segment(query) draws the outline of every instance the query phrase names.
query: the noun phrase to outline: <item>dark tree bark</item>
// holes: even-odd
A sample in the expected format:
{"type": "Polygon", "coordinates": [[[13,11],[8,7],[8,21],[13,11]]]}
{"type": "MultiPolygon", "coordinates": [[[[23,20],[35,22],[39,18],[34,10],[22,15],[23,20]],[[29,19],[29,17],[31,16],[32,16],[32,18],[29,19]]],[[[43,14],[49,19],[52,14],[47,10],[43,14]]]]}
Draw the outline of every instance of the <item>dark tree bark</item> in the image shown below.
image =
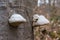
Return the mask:
{"type": "MultiPolygon", "coordinates": [[[[2,9],[0,10],[0,20],[1,22],[0,22],[0,27],[1,29],[0,29],[0,40],[33,40],[33,35],[32,35],[33,33],[32,32],[33,30],[32,30],[32,15],[33,15],[33,8],[36,6],[36,1],[35,0],[17,0],[15,4],[14,3],[10,5],[9,1],[7,2],[8,3],[8,6],[7,6],[8,8],[7,9],[4,9],[4,10],[2,9]],[[10,11],[10,9],[16,10],[15,10],[18,14],[21,14],[23,17],[27,19],[27,22],[19,25],[17,28],[16,28],[9,26],[9,24],[8,24],[8,20],[10,16],[9,15],[11,15],[9,12],[10,11]],[[17,5],[16,7],[15,5],[17,5]],[[9,8],[11,8],[9,9],[9,8]]],[[[7,1],[7,0],[6,0],[7,1]]]]}

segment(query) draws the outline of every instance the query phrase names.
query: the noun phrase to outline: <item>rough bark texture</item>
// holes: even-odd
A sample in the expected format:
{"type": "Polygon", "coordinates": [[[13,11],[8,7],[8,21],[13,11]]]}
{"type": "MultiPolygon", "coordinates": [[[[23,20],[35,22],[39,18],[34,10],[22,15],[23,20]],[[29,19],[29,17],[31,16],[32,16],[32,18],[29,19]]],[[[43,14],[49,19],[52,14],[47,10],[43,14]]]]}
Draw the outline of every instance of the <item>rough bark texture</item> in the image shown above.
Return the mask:
{"type": "MultiPolygon", "coordinates": [[[[33,15],[33,9],[32,9],[34,7],[33,5],[35,5],[35,3],[34,0],[19,0],[19,1],[17,0],[18,2],[17,2],[17,5],[18,5],[18,4],[20,5],[20,4],[25,6],[21,6],[21,7],[18,6],[14,8],[14,7],[10,9],[13,9],[16,10],[17,13],[22,15],[23,17],[27,19],[27,22],[26,23],[23,23],[18,26],[18,27],[13,27],[8,24],[9,15],[11,15],[9,14],[8,9],[0,9],[0,40],[33,40],[33,38],[32,38],[32,15],[33,15]],[[32,2],[34,3],[32,4],[32,2]],[[26,7],[23,7],[26,6],[26,7]],[[21,3],[19,4],[19,3],[21,3]]],[[[1,0],[2,1],[2,0],[1,0]]],[[[4,0],[3,1],[4,1],[4,0]]]]}
{"type": "MultiPolygon", "coordinates": [[[[42,38],[42,36],[40,36],[40,32],[39,32],[39,26],[38,27],[34,27],[34,29],[33,28],[32,26],[33,26],[32,18],[33,14],[42,14],[45,15],[49,19],[49,13],[50,13],[50,10],[49,10],[49,5],[48,6],[44,4],[41,7],[37,7],[37,0],[17,0],[15,1],[16,3],[12,2],[12,4],[11,3],[9,3],[9,0],[0,0],[0,2],[7,2],[8,6],[5,6],[8,7],[7,9],[4,6],[3,9],[1,8],[1,3],[0,3],[0,40],[34,40],[33,38],[33,30],[34,30],[34,38],[35,38],[35,40],[40,40],[40,38],[42,38]],[[18,14],[21,14],[22,16],[27,19],[27,22],[26,23],[23,23],[18,26],[18,27],[13,27],[9,25],[8,21],[9,17],[13,14],[9,13],[9,8],[15,10],[18,14]],[[36,34],[38,34],[37,36],[36,34]],[[9,6],[9,7],[8,6],[9,6]],[[38,32],[38,33],[37,33],[38,32]],[[39,33],[39,34],[38,33],[39,33]]],[[[49,27],[50,25],[42,26],[42,28],[44,28],[49,31],[51,30],[50,27],[49,27]]],[[[58,16],[60,14],[60,7],[59,7],[60,5],[59,4],[60,2],[58,1],[58,4],[57,7],[59,7],[59,8],[57,8],[59,11],[57,12],[58,13],[58,16]]],[[[46,37],[47,35],[45,35],[43,36],[44,38],[43,40],[45,40],[45,38],[48,38],[46,37]]],[[[49,40],[49,38],[47,40],[49,40]]],[[[41,27],[41,26],[40,26],[41,27]]],[[[60,26],[59,26],[60,27],[60,26]]],[[[56,29],[57,29],[57,28],[56,29]]]]}

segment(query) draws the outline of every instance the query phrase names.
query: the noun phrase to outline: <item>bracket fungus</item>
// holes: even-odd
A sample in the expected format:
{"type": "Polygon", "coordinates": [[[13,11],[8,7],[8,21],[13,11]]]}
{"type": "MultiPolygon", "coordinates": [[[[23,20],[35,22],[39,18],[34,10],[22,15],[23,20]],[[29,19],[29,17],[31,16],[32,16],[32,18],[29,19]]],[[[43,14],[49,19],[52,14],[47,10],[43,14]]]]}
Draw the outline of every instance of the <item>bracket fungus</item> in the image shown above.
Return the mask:
{"type": "Polygon", "coordinates": [[[9,18],[9,24],[12,26],[17,26],[22,23],[26,22],[26,19],[21,15],[16,13],[12,13],[14,14],[9,18]]]}
{"type": "Polygon", "coordinates": [[[49,24],[49,21],[45,16],[36,14],[34,15],[33,16],[34,25],[42,25],[49,24]]]}

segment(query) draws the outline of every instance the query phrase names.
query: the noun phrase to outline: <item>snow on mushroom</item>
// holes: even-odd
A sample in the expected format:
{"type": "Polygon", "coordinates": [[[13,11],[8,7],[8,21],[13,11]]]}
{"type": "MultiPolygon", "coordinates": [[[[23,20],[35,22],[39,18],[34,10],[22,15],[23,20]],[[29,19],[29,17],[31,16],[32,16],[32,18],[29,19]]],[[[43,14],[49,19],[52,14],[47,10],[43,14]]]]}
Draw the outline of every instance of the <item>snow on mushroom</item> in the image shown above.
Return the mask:
{"type": "Polygon", "coordinates": [[[10,18],[9,21],[10,23],[15,22],[26,22],[26,19],[21,16],[22,15],[17,14],[13,14],[10,18]]]}
{"type": "Polygon", "coordinates": [[[36,14],[33,16],[33,19],[35,19],[34,22],[37,18],[38,20],[33,24],[38,25],[42,25],[50,23],[49,22],[49,21],[45,16],[36,14]]]}
{"type": "Polygon", "coordinates": [[[10,23],[14,23],[15,26],[16,23],[20,24],[18,23],[26,22],[26,20],[22,15],[18,14],[14,11],[12,15],[9,19],[9,23],[12,24],[10,23]]]}

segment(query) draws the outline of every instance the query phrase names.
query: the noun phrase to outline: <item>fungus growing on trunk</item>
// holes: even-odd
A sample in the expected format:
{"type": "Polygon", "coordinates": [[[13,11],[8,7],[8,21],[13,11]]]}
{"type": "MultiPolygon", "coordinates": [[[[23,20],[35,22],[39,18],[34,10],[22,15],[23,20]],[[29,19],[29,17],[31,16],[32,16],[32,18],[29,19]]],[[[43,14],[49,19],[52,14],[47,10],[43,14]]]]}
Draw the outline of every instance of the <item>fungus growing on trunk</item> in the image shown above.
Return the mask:
{"type": "Polygon", "coordinates": [[[26,20],[22,15],[15,13],[15,10],[9,19],[9,22],[11,26],[17,26],[21,23],[27,22],[26,21],[26,20]]]}
{"type": "Polygon", "coordinates": [[[34,25],[42,25],[49,24],[49,21],[45,16],[36,14],[33,16],[33,21],[35,21],[34,25]]]}

